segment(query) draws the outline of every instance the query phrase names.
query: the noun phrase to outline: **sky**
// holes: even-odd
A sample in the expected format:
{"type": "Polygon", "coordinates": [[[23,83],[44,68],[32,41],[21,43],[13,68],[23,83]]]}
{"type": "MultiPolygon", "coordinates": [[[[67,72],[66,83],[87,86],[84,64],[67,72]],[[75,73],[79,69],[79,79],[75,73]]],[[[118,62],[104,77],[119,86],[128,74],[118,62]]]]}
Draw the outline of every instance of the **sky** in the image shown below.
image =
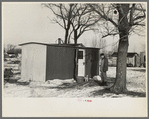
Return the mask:
{"type": "MultiPolygon", "coordinates": [[[[52,19],[54,16],[51,11],[47,8],[41,6],[41,3],[24,3],[6,2],[8,3],[4,2],[2,4],[2,37],[3,43],[4,45],[11,44],[17,45],[22,43],[29,42],[56,43],[56,39],[60,38],[64,41],[64,36],[65,34],[64,29],[57,24],[51,23],[52,22],[48,19],[52,19]]],[[[131,52],[141,52],[146,41],[145,37],[139,36],[137,35],[133,35],[129,37],[129,47],[128,51],[131,52]]],[[[93,38],[100,39],[97,37],[100,37],[99,34],[96,34],[92,31],[90,31],[85,33],[78,39],[78,43],[83,43],[85,46],[90,47],[92,46],[92,42],[91,44],[93,38]]],[[[112,48],[110,44],[115,43],[118,39],[118,37],[112,38],[114,37],[108,37],[106,38],[105,38],[107,45],[106,49],[110,52],[111,48],[112,48]]]]}

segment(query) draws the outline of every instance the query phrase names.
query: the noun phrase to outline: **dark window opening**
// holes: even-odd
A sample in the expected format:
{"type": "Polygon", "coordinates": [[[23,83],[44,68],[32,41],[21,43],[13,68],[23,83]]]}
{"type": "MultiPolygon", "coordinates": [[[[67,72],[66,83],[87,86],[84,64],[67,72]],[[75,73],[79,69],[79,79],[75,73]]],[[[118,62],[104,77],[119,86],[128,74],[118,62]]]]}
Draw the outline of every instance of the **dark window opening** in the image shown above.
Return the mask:
{"type": "Polygon", "coordinates": [[[78,54],[78,59],[83,59],[83,51],[79,51],[78,54]]]}

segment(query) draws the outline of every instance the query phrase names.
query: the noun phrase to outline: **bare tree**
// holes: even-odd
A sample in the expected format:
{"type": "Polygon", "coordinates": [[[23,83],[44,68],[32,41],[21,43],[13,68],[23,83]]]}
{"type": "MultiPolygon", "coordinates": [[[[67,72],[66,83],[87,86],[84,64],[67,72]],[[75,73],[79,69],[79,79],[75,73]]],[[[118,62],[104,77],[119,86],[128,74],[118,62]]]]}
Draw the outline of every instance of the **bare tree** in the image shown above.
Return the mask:
{"type": "Polygon", "coordinates": [[[100,20],[100,17],[95,14],[94,11],[91,11],[89,6],[85,4],[78,4],[74,10],[73,13],[75,17],[74,16],[71,23],[72,27],[72,31],[74,36],[74,41],[76,45],[77,43],[77,41],[80,36],[85,32],[90,30],[94,30],[96,29],[92,27],[100,20]]]}
{"type": "Polygon", "coordinates": [[[43,5],[51,10],[56,17],[51,21],[53,21],[58,24],[63,28],[65,29],[65,44],[69,43],[70,41],[71,35],[73,34],[74,43],[77,44],[77,41],[80,36],[85,32],[90,30],[94,30],[94,28],[90,27],[97,23],[100,19],[100,17],[96,15],[97,16],[95,16],[93,11],[90,11],[89,6],[85,4],[76,4],[78,3],[72,4],[45,4],[45,3],[41,5],[43,5]]]}
{"type": "Polygon", "coordinates": [[[96,48],[100,48],[100,52],[105,53],[107,53],[106,47],[107,45],[106,40],[105,40],[102,38],[98,36],[98,38],[94,37],[91,42],[91,46],[96,48]]]}
{"type": "Polygon", "coordinates": [[[138,4],[135,3],[131,4],[89,4],[90,8],[91,6],[92,11],[94,11],[101,17],[102,17],[104,24],[111,27],[104,27],[103,32],[103,36],[101,37],[106,37],[110,35],[119,35],[118,55],[117,62],[116,76],[116,80],[114,84],[110,89],[113,92],[118,93],[122,93],[127,91],[126,84],[126,67],[127,55],[129,43],[129,39],[128,37],[132,32],[137,33],[138,29],[142,29],[145,25],[146,11],[144,6],[142,5],[144,4],[138,4]]]}
{"type": "Polygon", "coordinates": [[[17,45],[9,44],[8,43],[7,47],[8,48],[4,47],[5,52],[9,53],[13,53],[17,56],[19,54],[21,54],[22,50],[21,48],[16,46],[17,45]]]}
{"type": "Polygon", "coordinates": [[[118,46],[119,45],[116,44],[112,45],[112,52],[118,52],[118,46]]]}
{"type": "Polygon", "coordinates": [[[73,16],[72,17],[72,12],[77,4],[60,4],[62,3],[58,4],[44,4],[46,3],[42,4],[43,5],[51,10],[56,17],[57,18],[53,18],[52,21],[53,22],[57,23],[59,25],[63,28],[65,29],[65,42],[63,43],[67,44],[68,42],[68,38],[71,20],[73,16]]]}
{"type": "Polygon", "coordinates": [[[13,52],[16,47],[15,45],[11,44],[7,44],[7,52],[10,51],[11,52],[12,51],[13,52]]]}

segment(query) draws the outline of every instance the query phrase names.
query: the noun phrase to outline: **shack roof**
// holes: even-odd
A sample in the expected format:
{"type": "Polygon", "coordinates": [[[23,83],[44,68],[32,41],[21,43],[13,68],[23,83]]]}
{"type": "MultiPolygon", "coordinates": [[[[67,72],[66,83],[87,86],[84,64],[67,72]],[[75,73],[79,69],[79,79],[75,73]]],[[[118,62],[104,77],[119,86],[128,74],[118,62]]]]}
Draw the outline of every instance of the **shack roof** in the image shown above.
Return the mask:
{"type": "Polygon", "coordinates": [[[96,49],[100,50],[100,48],[88,47],[86,47],[82,44],[75,44],[77,45],[73,44],[50,44],[46,43],[34,42],[26,42],[28,43],[23,43],[18,45],[21,46],[31,44],[35,44],[44,45],[56,47],[69,47],[73,48],[86,49],[96,49]]]}
{"type": "MultiPolygon", "coordinates": [[[[129,52],[126,54],[128,55],[126,56],[131,58],[135,56],[136,55],[138,55],[138,53],[134,52],[129,52]]],[[[115,57],[117,57],[118,53],[116,52],[115,52],[110,56],[115,57]]]]}

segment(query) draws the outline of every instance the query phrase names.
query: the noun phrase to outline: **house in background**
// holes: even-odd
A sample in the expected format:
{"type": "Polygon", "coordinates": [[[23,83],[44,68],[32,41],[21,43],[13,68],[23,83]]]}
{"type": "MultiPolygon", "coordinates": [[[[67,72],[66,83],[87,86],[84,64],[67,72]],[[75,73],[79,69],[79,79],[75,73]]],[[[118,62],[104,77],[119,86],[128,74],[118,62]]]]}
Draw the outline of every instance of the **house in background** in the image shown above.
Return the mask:
{"type": "Polygon", "coordinates": [[[84,46],[79,44],[79,45],[54,44],[50,44],[33,42],[27,42],[29,43],[24,43],[19,45],[22,46],[22,60],[21,79],[25,80],[44,81],[55,79],[69,79],[74,78],[74,77],[76,73],[79,78],[79,76],[83,77],[87,76],[90,78],[94,76],[99,74],[99,48],[95,48],[87,47],[84,46]],[[75,69],[75,62],[77,62],[77,66],[75,69]]]}
{"type": "MultiPolygon", "coordinates": [[[[135,52],[128,52],[127,55],[127,65],[135,67],[139,67],[140,65],[140,59],[139,55],[135,52]]],[[[113,66],[116,66],[117,62],[117,52],[115,52],[111,55],[112,59],[112,62],[113,66]]]]}
{"type": "Polygon", "coordinates": [[[14,51],[8,51],[7,53],[10,59],[11,58],[15,58],[16,57],[16,53],[15,55],[14,51]]]}
{"type": "Polygon", "coordinates": [[[21,48],[13,48],[15,49],[8,50],[7,53],[8,54],[10,58],[12,58],[16,57],[17,59],[18,55],[21,55],[21,48]]]}

